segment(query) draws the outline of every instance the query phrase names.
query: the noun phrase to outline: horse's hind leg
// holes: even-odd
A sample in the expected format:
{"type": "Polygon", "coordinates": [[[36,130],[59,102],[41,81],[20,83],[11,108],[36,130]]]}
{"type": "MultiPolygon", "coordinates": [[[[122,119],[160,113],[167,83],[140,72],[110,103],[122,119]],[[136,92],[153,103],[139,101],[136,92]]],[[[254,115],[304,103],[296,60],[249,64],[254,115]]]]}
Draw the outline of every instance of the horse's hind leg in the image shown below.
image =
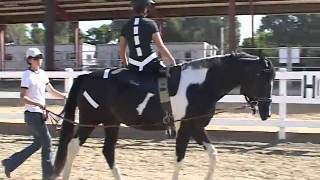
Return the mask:
{"type": "Polygon", "coordinates": [[[198,129],[195,131],[193,131],[193,137],[196,141],[198,144],[203,145],[204,149],[207,151],[209,158],[209,169],[206,178],[206,180],[209,180],[213,178],[213,176],[216,165],[218,159],[217,155],[217,151],[216,149],[211,143],[205,132],[204,128],[200,128],[202,129],[198,129]]]}
{"type": "Polygon", "coordinates": [[[115,148],[118,137],[119,127],[115,127],[111,128],[105,128],[105,138],[103,150],[103,153],[110,168],[111,169],[115,179],[117,180],[121,180],[121,176],[119,171],[115,163],[115,148]]]}
{"type": "Polygon", "coordinates": [[[180,171],[182,166],[183,160],[184,159],[187,147],[191,135],[187,128],[184,126],[179,129],[176,141],[176,160],[174,173],[172,179],[173,180],[177,180],[179,175],[179,171],[180,171]]]}
{"type": "Polygon", "coordinates": [[[68,145],[68,149],[67,158],[65,166],[63,170],[63,180],[65,180],[69,179],[70,174],[72,166],[72,164],[75,158],[79,151],[81,145],[82,146],[85,142],[86,140],[93,130],[95,128],[91,127],[79,127],[79,128],[73,139],[72,138],[68,145]]]}

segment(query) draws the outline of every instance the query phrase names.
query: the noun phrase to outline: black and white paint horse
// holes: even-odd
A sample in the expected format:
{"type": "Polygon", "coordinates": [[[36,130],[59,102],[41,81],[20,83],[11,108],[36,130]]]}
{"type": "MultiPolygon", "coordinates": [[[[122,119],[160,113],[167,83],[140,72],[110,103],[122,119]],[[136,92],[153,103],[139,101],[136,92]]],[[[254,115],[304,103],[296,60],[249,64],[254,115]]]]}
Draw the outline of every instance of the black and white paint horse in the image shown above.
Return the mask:
{"type": "MultiPolygon", "coordinates": [[[[274,70],[270,61],[263,58],[260,58],[246,54],[235,54],[231,55],[219,56],[196,60],[172,68],[169,88],[174,120],[182,120],[176,123],[177,132],[176,143],[176,162],[172,180],[178,179],[178,175],[184,158],[189,140],[193,138],[198,144],[202,145],[209,155],[209,169],[206,179],[211,179],[215,168],[217,157],[217,151],[208,138],[205,132],[205,126],[207,126],[215,112],[215,106],[218,100],[220,99],[236,86],[240,86],[241,94],[247,97],[249,103],[254,106],[258,106],[261,119],[265,120],[270,117],[271,92],[274,75],[274,70]],[[178,82],[176,87],[174,82],[178,82]]],[[[65,119],[74,120],[76,107],[79,107],[79,123],[94,125],[102,124],[106,126],[113,126],[104,129],[105,133],[105,137],[104,146],[102,151],[110,168],[116,180],[120,180],[121,176],[114,159],[116,143],[118,138],[119,127],[120,123],[137,128],[147,130],[164,130],[165,126],[162,123],[163,114],[159,101],[159,97],[157,93],[153,93],[152,88],[148,91],[142,88],[137,79],[125,81],[114,78],[108,78],[110,70],[94,72],[90,74],[79,76],[74,82],[64,109],[65,113],[65,119]]],[[[57,153],[54,166],[56,178],[63,170],[63,178],[68,179],[73,160],[81,147],[95,127],[84,127],[80,126],[74,134],[74,124],[64,121],[63,124],[57,153]]],[[[135,72],[129,72],[125,70],[123,73],[130,73],[125,77],[130,78],[136,75],[135,72]]],[[[122,69],[116,69],[114,74],[121,73],[122,69]]]]}

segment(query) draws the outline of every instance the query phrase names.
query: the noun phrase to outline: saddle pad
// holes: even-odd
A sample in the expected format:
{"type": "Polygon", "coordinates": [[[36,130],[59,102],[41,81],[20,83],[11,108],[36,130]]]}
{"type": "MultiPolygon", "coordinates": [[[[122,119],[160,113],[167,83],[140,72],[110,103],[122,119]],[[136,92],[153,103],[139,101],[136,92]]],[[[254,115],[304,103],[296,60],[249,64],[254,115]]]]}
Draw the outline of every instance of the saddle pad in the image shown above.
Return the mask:
{"type": "MultiPolygon", "coordinates": [[[[114,80],[119,81],[122,83],[130,84],[143,91],[149,92],[154,94],[158,94],[158,75],[156,74],[136,71],[125,68],[107,68],[109,69],[95,71],[89,74],[91,76],[98,78],[110,79],[114,80]]],[[[170,96],[174,96],[177,92],[180,80],[181,74],[181,67],[179,66],[175,66],[170,68],[170,75],[168,83],[169,93],[170,96]]]]}

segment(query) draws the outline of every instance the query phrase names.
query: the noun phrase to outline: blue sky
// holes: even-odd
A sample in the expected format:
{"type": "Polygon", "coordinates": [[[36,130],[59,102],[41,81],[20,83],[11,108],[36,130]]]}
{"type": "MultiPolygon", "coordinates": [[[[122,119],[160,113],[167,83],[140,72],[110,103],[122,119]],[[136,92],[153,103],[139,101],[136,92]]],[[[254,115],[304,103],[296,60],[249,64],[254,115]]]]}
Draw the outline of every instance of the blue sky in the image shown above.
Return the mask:
{"type": "MultiPolygon", "coordinates": [[[[251,37],[251,16],[245,15],[241,15],[243,16],[237,16],[241,24],[241,28],[240,30],[241,36],[241,40],[245,38],[251,37]]],[[[112,22],[109,20],[103,20],[101,21],[82,21],[79,23],[80,29],[84,32],[93,27],[99,27],[104,24],[108,24],[112,22]]],[[[264,17],[260,15],[256,15],[255,17],[254,15],[254,25],[255,31],[258,29],[261,23],[261,18],[264,17]]]]}

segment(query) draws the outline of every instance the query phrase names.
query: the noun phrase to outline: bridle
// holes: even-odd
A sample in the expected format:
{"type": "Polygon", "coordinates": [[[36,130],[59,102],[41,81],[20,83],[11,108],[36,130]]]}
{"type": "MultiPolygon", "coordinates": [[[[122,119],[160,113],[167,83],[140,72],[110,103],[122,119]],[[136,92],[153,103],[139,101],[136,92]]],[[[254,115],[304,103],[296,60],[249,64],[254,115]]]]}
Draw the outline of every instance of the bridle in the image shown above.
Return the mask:
{"type": "Polygon", "coordinates": [[[251,109],[252,113],[253,114],[255,115],[257,111],[257,105],[260,103],[271,103],[272,101],[272,99],[270,98],[251,98],[246,95],[244,95],[245,97],[245,99],[247,103],[248,104],[250,109],[251,109]]]}
{"type": "MultiPolygon", "coordinates": [[[[245,98],[246,101],[252,111],[253,114],[256,114],[257,110],[257,105],[260,103],[271,103],[272,101],[272,99],[268,97],[259,97],[256,92],[255,95],[253,97],[249,97],[246,93],[241,93],[244,94],[245,98]]],[[[264,70],[255,73],[254,83],[253,85],[253,89],[257,92],[259,88],[257,87],[259,86],[257,82],[258,81],[261,74],[271,74],[273,72],[271,68],[272,67],[266,66],[264,70]]]]}

